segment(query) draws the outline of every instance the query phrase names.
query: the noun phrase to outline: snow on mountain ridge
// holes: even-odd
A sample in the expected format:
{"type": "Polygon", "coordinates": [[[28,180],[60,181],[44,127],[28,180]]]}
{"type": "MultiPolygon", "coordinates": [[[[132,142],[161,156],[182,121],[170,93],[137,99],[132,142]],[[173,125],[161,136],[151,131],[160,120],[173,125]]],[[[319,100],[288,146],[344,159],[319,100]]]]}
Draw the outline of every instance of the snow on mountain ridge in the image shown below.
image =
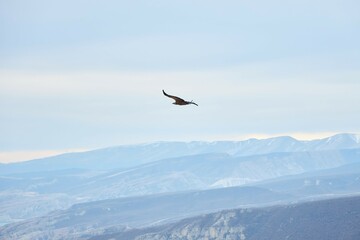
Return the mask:
{"type": "Polygon", "coordinates": [[[228,178],[225,178],[221,179],[210,185],[210,187],[216,188],[225,187],[239,186],[254,182],[256,182],[256,178],[255,180],[250,178],[242,178],[236,177],[238,178],[232,177],[228,178]]]}
{"type": "Polygon", "coordinates": [[[156,161],[163,159],[202,154],[215,153],[224,153],[235,157],[240,156],[247,156],[271,153],[276,152],[294,152],[315,151],[360,148],[360,135],[352,134],[338,134],[331,137],[322,139],[305,141],[296,139],[289,136],[276,137],[265,139],[251,139],[240,141],[216,141],[210,142],[202,141],[180,142],[160,142],[132,145],[124,145],[89,151],[85,152],[71,153],[40,159],[17,163],[0,165],[0,173],[11,173],[35,171],[48,171],[75,168],[96,170],[125,169],[156,161]]]}
{"type": "Polygon", "coordinates": [[[360,142],[360,134],[350,134],[350,135],[353,139],[355,142],[359,144],[360,142]]]}

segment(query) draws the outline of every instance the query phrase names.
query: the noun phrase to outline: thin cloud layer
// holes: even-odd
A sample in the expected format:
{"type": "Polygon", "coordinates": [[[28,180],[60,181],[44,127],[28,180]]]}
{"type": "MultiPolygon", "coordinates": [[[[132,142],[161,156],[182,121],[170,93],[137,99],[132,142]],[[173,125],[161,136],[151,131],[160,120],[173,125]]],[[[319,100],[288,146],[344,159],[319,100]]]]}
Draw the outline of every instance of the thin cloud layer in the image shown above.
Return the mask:
{"type": "Polygon", "coordinates": [[[359,3],[355,1],[256,1],[227,1],[220,3],[216,1],[176,1],[138,2],[100,1],[52,2],[40,1],[0,1],[0,109],[0,151],[88,148],[104,147],[109,145],[166,140],[212,140],[254,135],[304,134],[348,132],[359,132],[360,112],[359,78],[360,74],[360,31],[359,3]],[[179,107],[171,105],[161,93],[162,89],[198,103],[200,108],[179,107]]]}

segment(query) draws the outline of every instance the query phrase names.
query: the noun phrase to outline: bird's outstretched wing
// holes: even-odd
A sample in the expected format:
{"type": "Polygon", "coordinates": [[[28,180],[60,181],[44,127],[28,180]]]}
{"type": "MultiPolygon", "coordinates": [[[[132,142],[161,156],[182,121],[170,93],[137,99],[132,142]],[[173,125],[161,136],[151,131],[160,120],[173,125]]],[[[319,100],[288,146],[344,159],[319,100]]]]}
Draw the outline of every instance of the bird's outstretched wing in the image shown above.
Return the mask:
{"type": "Polygon", "coordinates": [[[162,90],[163,94],[168,97],[174,99],[176,104],[181,104],[187,102],[181,98],[179,98],[179,97],[167,94],[164,90],[162,90]]]}
{"type": "Polygon", "coordinates": [[[193,104],[197,106],[198,106],[197,104],[192,101],[188,102],[190,101],[186,101],[181,98],[177,97],[178,96],[173,96],[166,93],[164,92],[166,91],[162,90],[163,94],[168,97],[173,99],[176,101],[172,104],[180,105],[184,105],[193,104]]]}

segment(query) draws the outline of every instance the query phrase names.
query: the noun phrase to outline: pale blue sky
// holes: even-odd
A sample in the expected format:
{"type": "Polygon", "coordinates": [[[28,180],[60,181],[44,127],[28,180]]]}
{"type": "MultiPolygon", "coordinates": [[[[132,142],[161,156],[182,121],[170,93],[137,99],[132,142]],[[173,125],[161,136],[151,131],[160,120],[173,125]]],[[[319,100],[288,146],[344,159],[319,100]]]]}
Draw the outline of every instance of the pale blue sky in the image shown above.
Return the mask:
{"type": "Polygon", "coordinates": [[[263,135],[267,136],[287,134],[294,135],[312,135],[341,132],[360,132],[360,1],[340,0],[320,1],[164,1],[94,1],[0,0],[0,152],[21,151],[42,151],[72,149],[88,149],[122,144],[168,140],[210,140],[239,139],[249,136],[263,135]],[[198,103],[200,107],[192,106],[180,107],[172,105],[161,93],[162,89],[198,103]]]}

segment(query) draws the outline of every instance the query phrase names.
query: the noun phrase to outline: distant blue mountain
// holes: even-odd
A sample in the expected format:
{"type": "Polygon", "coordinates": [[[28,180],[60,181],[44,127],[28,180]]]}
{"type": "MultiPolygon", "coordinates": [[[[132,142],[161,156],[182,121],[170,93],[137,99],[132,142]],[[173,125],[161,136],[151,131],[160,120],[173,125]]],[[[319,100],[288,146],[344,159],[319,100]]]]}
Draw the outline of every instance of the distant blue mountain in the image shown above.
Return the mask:
{"type": "Polygon", "coordinates": [[[133,196],[137,197],[155,194],[194,190],[203,190],[253,184],[269,190],[273,189],[282,194],[289,194],[298,198],[330,194],[350,194],[359,191],[358,184],[360,152],[358,135],[348,134],[340,134],[326,139],[310,141],[298,141],[289,137],[283,137],[260,140],[253,139],[239,142],[191,142],[187,143],[175,142],[166,142],[116,147],[80,153],[74,153],[20,163],[0,165],[0,225],[45,214],[53,210],[66,208],[76,203],[133,196]]]}
{"type": "Polygon", "coordinates": [[[145,144],[131,145],[126,145],[84,152],[64,154],[52,157],[17,163],[7,164],[0,165],[0,175],[36,171],[50,171],[73,168],[78,168],[94,170],[100,170],[123,169],[138,166],[142,164],[168,158],[211,153],[225,153],[233,157],[254,155],[278,152],[289,152],[310,151],[331,150],[360,148],[360,135],[352,134],[339,134],[331,137],[318,140],[306,141],[300,141],[290,137],[278,137],[266,139],[251,139],[243,141],[228,141],[206,142],[195,141],[193,142],[161,142],[145,144]]]}
{"type": "Polygon", "coordinates": [[[360,196],[348,197],[317,201],[291,205],[252,209],[246,208],[227,210],[219,212],[186,219],[174,223],[146,228],[130,229],[125,229],[121,231],[112,230],[110,229],[102,234],[96,234],[88,240],[158,240],[169,239],[173,240],[188,239],[219,239],[254,240],[281,240],[285,239],[298,240],[355,240],[360,239],[360,196]]]}
{"type": "Polygon", "coordinates": [[[238,239],[243,234],[254,239],[285,239],[284,231],[301,240],[305,231],[308,239],[346,239],[350,240],[358,238],[342,238],[346,236],[359,236],[359,196],[319,201],[312,199],[306,203],[287,205],[295,197],[256,187],[235,187],[219,189],[147,196],[99,201],[75,205],[66,210],[53,212],[45,216],[7,225],[0,228],[0,238],[12,240],[21,239],[138,239],[205,239],[204,231],[216,233],[218,237],[212,239],[226,239],[226,235],[232,237],[229,239],[238,239]],[[271,232],[275,230],[278,237],[269,237],[271,232]],[[180,219],[197,215],[197,217],[189,218],[178,221],[180,219]],[[143,234],[143,238],[134,238],[143,234]],[[258,235],[260,229],[264,234],[258,235]],[[298,223],[301,227],[297,228],[298,223]],[[204,213],[217,212],[209,214],[204,213]],[[329,230],[331,233],[328,237],[329,230]]]}
{"type": "Polygon", "coordinates": [[[348,164],[360,162],[360,149],[349,149],[347,150],[334,150],[310,152],[297,152],[273,153],[249,156],[234,157],[227,154],[217,153],[187,156],[182,157],[165,159],[122,170],[115,170],[103,172],[75,169],[39,172],[18,173],[0,176],[0,191],[31,191],[44,194],[49,193],[65,193],[85,199],[94,200],[169,192],[237,186],[287,176],[334,168],[348,164]]]}
{"type": "Polygon", "coordinates": [[[199,214],[237,207],[242,205],[255,204],[267,204],[285,200],[291,197],[284,194],[279,194],[265,189],[254,187],[244,187],[242,188],[231,188],[217,189],[205,191],[198,191],[127,198],[108,200],[78,204],[66,210],[53,212],[47,215],[19,223],[15,223],[4,227],[0,227],[0,239],[25,239],[29,238],[34,239],[86,239],[84,235],[91,235],[96,232],[101,232],[107,229],[119,229],[146,226],[164,223],[199,214]]]}
{"type": "Polygon", "coordinates": [[[203,189],[236,186],[292,175],[319,170],[334,168],[348,164],[360,162],[360,149],[350,149],[348,150],[335,150],[312,152],[278,153],[272,153],[260,155],[237,157],[232,157],[226,154],[208,154],[166,159],[146,164],[125,170],[113,171],[94,177],[87,182],[72,189],[69,193],[73,194],[77,194],[82,197],[90,197],[93,199],[102,199],[167,192],[181,191],[195,189],[203,189]]]}

